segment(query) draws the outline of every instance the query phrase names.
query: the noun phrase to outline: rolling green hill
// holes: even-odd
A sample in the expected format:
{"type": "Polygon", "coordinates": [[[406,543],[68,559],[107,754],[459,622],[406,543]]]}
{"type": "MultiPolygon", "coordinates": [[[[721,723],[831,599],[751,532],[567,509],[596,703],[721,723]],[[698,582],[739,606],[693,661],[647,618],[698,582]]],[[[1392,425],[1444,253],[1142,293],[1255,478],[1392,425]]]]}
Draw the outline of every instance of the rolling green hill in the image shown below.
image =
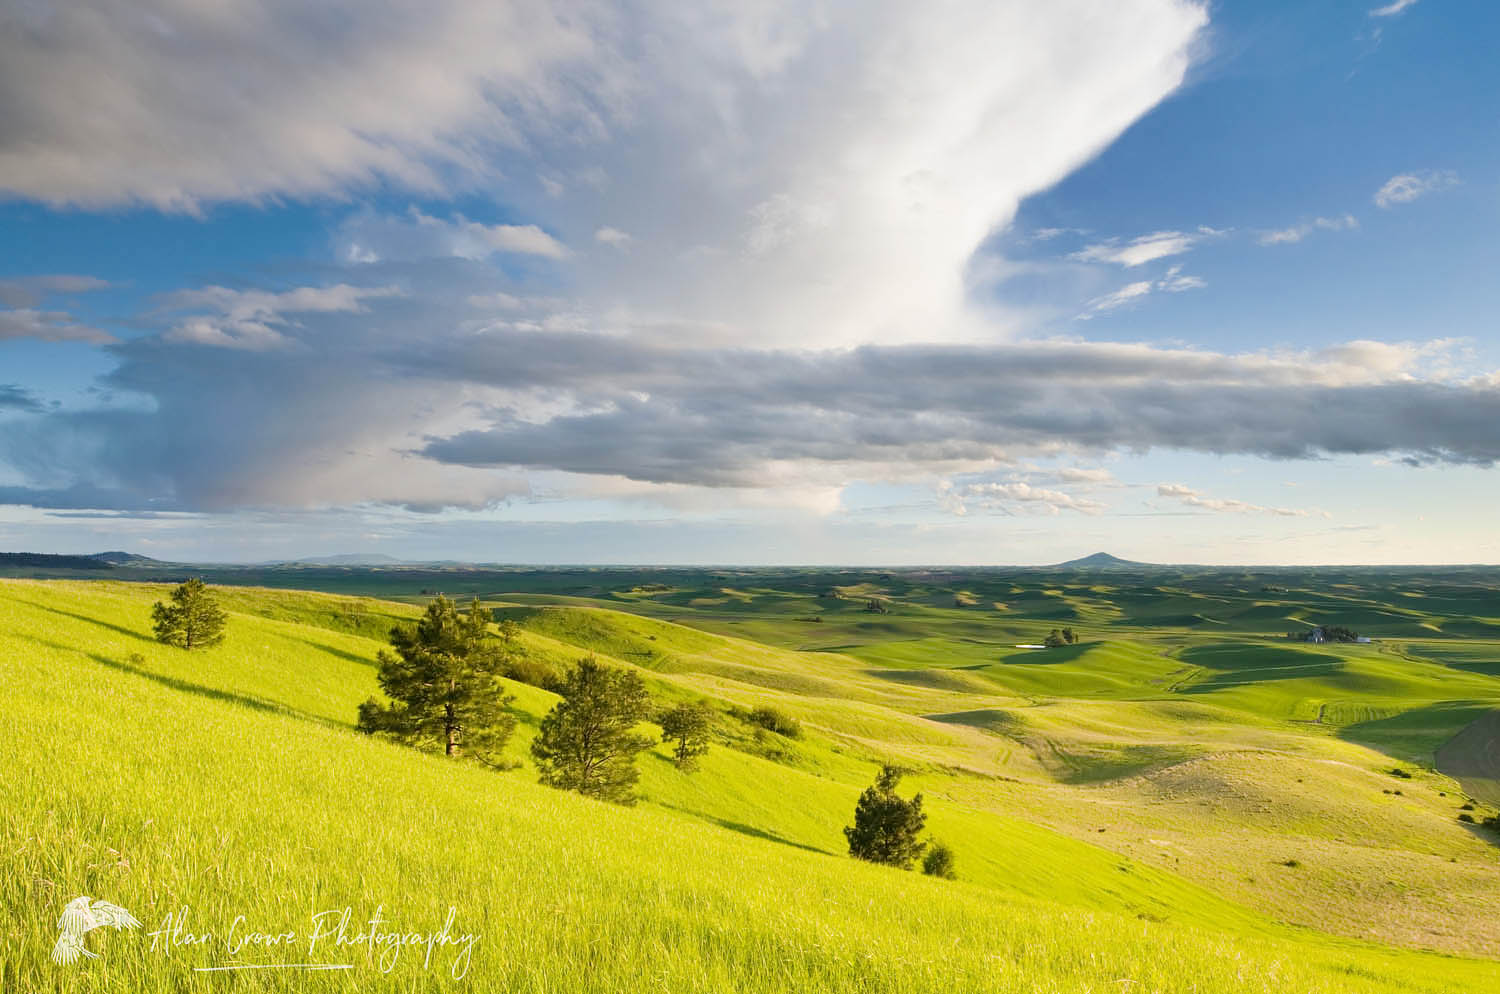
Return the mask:
{"type": "MultiPolygon", "coordinates": [[[[662,747],[642,757],[642,805],[615,809],[538,786],[529,765],[501,774],[373,741],[352,731],[355,705],[376,690],[374,658],[387,628],[417,609],[385,601],[252,589],[220,591],[233,616],[226,645],[191,656],[149,640],[148,607],[166,588],[122,583],[0,581],[0,717],[13,732],[0,746],[0,908],[5,909],[0,989],[202,991],[229,979],[191,969],[232,963],[221,942],[167,949],[139,933],[102,936],[103,958],[70,975],[46,962],[60,905],[80,893],[126,905],[152,930],[184,906],[197,929],[222,932],[241,914],[249,927],[307,929],[313,912],[347,906],[427,931],[455,907],[458,928],[483,933],[463,981],[477,990],[1080,990],[1239,991],[1467,991],[1495,985],[1496,963],[1395,947],[1433,947],[1492,957],[1500,948],[1492,913],[1500,876],[1495,844],[1455,823],[1456,785],[1419,767],[1409,781],[1388,776],[1391,758],[1360,743],[1423,743],[1434,736],[1432,712],[1442,701],[1500,699],[1491,675],[1352,648],[1259,663],[1231,645],[1181,651],[1141,638],[1097,639],[1053,657],[976,649],[954,630],[949,649],[878,636],[840,651],[799,651],[597,608],[509,604],[531,656],[558,668],[587,651],[640,670],[660,700],[703,694],[722,708],[774,704],[805,723],[801,740],[755,734],[725,714],[722,740],[693,777],[675,770],[662,747]],[[909,764],[931,807],[930,828],[958,849],[961,882],[941,882],[850,861],[840,835],[858,793],[885,759],[909,764]],[[1303,691],[1271,678],[1281,665],[1314,684],[1343,723],[1322,725],[1286,702],[1303,691]],[[1426,715],[1425,731],[1371,729],[1406,715],[1426,715]],[[1414,701],[1401,715],[1381,702],[1414,701]]],[[[348,972],[236,974],[240,990],[450,990],[452,951],[439,949],[429,970],[407,949],[389,975],[362,959],[348,972]]],[[[515,683],[521,727],[511,748],[518,760],[553,695],[515,683]]],[[[281,963],[281,950],[249,950],[239,960],[281,963]]],[[[332,949],[296,961],[343,962],[332,949]]]]}

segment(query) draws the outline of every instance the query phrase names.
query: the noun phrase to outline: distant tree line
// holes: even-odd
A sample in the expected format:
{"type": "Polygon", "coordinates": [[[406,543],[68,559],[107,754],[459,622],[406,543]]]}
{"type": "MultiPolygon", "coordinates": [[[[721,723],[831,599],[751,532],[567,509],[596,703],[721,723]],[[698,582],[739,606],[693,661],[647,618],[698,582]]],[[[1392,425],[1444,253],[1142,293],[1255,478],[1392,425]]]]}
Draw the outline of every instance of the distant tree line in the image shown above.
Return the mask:
{"type": "Polygon", "coordinates": [[[1305,631],[1287,633],[1287,638],[1292,640],[1310,642],[1322,642],[1353,643],[1358,641],[1360,637],[1357,632],[1346,627],[1334,625],[1321,625],[1305,631]]]}

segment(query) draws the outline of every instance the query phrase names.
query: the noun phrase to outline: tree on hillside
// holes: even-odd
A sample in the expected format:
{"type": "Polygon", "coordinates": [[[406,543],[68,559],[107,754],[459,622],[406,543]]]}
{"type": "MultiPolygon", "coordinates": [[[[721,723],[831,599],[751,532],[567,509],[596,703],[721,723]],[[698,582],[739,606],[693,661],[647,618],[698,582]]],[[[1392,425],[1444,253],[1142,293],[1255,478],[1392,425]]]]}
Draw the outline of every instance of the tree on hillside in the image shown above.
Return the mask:
{"type": "Polygon", "coordinates": [[[170,594],[171,604],[155,602],[152,613],[153,628],[156,639],[163,643],[188,650],[216,645],[223,641],[227,615],[219,606],[215,598],[200,578],[193,578],[176,587],[170,594]]]}
{"type": "Polygon", "coordinates": [[[391,703],[383,706],[373,697],[359,706],[358,729],[369,734],[380,733],[413,746],[441,745],[446,755],[468,754],[490,765],[502,765],[500,755],[515,726],[515,716],[506,709],[515,698],[506,694],[498,680],[514,648],[489,636],[490,613],[474,600],[466,614],[461,615],[454,601],[439,595],[414,625],[397,625],[390,633],[392,652],[380,651],[378,682],[391,703]]]}
{"type": "Polygon", "coordinates": [[[1049,648],[1054,648],[1063,646],[1067,644],[1066,639],[1058,629],[1052,629],[1043,641],[1043,645],[1049,648]]]}
{"type": "Polygon", "coordinates": [[[664,712],[659,718],[664,742],[674,742],[674,759],[677,767],[685,772],[694,772],[698,767],[698,757],[707,753],[714,712],[705,701],[682,703],[664,712]]]}
{"type": "Polygon", "coordinates": [[[1070,628],[1064,627],[1066,628],[1061,629],[1061,636],[1066,644],[1075,644],[1077,641],[1077,634],[1070,628]]]}
{"type": "Polygon", "coordinates": [[[913,861],[921,855],[926,844],[918,838],[925,824],[921,793],[916,794],[909,802],[894,793],[904,772],[896,766],[884,765],[873,786],[864,791],[858,800],[853,825],[844,829],[851,855],[864,860],[909,869],[913,861]]]}
{"type": "Polygon", "coordinates": [[[640,775],[634,764],[636,755],[651,745],[651,739],[635,732],[635,727],[649,716],[649,696],[639,676],[632,671],[606,666],[587,656],[569,671],[558,690],[563,698],[544,718],[531,748],[544,784],[616,803],[631,804],[635,801],[634,787],[640,775]]]}

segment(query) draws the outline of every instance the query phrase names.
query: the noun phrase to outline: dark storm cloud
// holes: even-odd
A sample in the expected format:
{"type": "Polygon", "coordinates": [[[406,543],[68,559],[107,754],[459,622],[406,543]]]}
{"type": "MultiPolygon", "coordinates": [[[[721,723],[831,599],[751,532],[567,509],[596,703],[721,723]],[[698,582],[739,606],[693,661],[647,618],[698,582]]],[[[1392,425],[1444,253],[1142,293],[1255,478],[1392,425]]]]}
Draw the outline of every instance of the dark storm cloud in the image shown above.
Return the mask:
{"type": "MultiPolygon", "coordinates": [[[[1424,363],[1447,358],[1441,347],[1354,343],[1317,353],[1236,355],[1107,343],[1039,342],[970,346],[909,346],[810,351],[686,348],[598,333],[527,331],[572,314],[566,303],[507,300],[503,315],[474,303],[500,288],[482,270],[456,264],[429,278],[422,293],[376,294],[339,284],[357,305],[284,314],[332,291],[284,293],[259,300],[261,318],[283,330],[284,346],[261,351],[153,335],[111,347],[120,365],[100,383],[130,408],[25,412],[0,435],[0,459],[22,478],[0,501],[50,507],[185,510],[397,504],[412,508],[479,507],[529,491],[524,471],[547,470],[665,484],[754,487],[808,480],[893,479],[1050,452],[1175,450],[1294,459],[1374,453],[1411,461],[1491,465],[1500,455],[1500,379],[1423,379],[1424,363]]],[[[381,271],[378,288],[403,274],[381,271]]]]}
{"type": "Polygon", "coordinates": [[[432,372],[501,386],[542,385],[569,390],[593,408],[538,423],[501,412],[493,427],[432,440],[424,452],[434,459],[468,465],[543,466],[576,472],[615,474],[652,482],[752,485],[766,462],[933,463],[1056,447],[1144,451],[1155,448],[1293,459],[1330,455],[1388,453],[1418,460],[1489,465],[1500,457],[1500,388],[1488,381],[1465,385],[1407,380],[1353,382],[1325,379],[1294,361],[1095,344],[1028,344],[988,347],[869,348],[820,354],[649,349],[610,339],[512,336],[428,365],[432,372]]]}

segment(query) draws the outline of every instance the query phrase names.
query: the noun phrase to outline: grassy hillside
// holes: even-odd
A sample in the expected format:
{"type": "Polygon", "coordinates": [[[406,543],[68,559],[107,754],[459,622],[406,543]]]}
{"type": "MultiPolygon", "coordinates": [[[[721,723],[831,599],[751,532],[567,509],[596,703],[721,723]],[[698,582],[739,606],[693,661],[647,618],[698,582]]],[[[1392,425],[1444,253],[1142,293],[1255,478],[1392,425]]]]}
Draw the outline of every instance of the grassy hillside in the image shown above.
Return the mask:
{"type": "MultiPolygon", "coordinates": [[[[900,659],[789,651],[610,612],[516,610],[532,654],[560,665],[588,648],[643,671],[660,698],[703,693],[724,704],[775,703],[806,722],[804,739],[766,742],[734,726],[695,777],[676,772],[661,748],[642,759],[644,804],[624,811],[539,788],[529,767],[500,775],[372,741],[350,730],[355,704],[375,690],[373,659],[384,628],[415,609],[381,602],[247,589],[226,596],[233,628],[225,646],[193,656],[156,645],[146,636],[148,605],[163,589],[124,584],[0,582],[0,717],[13,732],[0,747],[0,879],[0,990],[207,990],[231,980],[241,990],[448,990],[451,951],[438,950],[429,970],[407,949],[389,976],[360,959],[349,972],[201,974],[190,967],[228,964],[222,942],[152,951],[144,935],[102,936],[104,959],[68,974],[45,962],[59,906],[79,893],[120,902],[155,930],[166,913],[187,906],[194,930],[223,932],[239,914],[251,928],[306,931],[314,911],[347,906],[423,931],[440,927],[451,904],[458,930],[483,932],[464,981],[478,990],[1106,990],[1126,980],[1155,991],[1462,991],[1495,984],[1495,964],[1392,949],[1281,925],[1261,913],[1263,892],[1307,896],[1344,878],[1384,887],[1374,867],[1401,853],[1403,888],[1440,887],[1461,914],[1498,893],[1494,846],[1453,823],[1447,780],[1420,772],[1392,795],[1377,752],[1208,692],[1142,702],[1119,690],[1140,663],[1140,684],[1167,695],[1150,652],[1138,646],[1093,646],[1056,665],[1074,669],[1068,698],[1041,680],[900,659]],[[861,865],[843,855],[840,829],[879,759],[912,762],[932,804],[932,829],[959,847],[961,883],[861,865]],[[1210,851],[1251,850],[1271,884],[1221,885],[1242,866],[1210,851]],[[1289,790],[1293,771],[1318,789],[1289,790]]],[[[1365,900],[1366,909],[1396,908],[1380,927],[1408,944],[1430,901],[1420,892],[1405,913],[1391,900],[1365,900]]],[[[513,748],[518,758],[552,695],[517,684],[522,725],[513,748]]],[[[1486,926],[1429,920],[1480,952],[1486,926]]],[[[285,962],[291,951],[250,949],[239,960],[285,962]]],[[[336,950],[297,951],[296,961],[347,962],[336,950]]]]}

